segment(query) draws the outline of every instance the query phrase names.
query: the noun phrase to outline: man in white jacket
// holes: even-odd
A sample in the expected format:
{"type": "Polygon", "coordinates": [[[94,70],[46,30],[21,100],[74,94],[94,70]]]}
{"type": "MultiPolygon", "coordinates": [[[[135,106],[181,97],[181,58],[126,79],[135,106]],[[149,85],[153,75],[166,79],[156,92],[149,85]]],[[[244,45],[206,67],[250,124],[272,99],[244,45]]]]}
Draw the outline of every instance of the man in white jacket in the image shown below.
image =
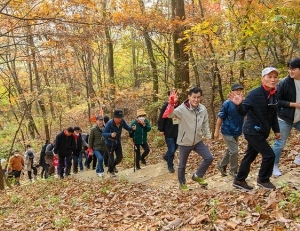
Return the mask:
{"type": "Polygon", "coordinates": [[[200,155],[203,159],[197,171],[193,175],[191,179],[206,187],[207,182],[202,178],[213,161],[213,157],[208,147],[211,145],[211,135],[209,127],[208,115],[206,107],[199,102],[201,102],[202,90],[198,87],[193,88],[188,91],[188,99],[174,110],[174,106],[178,100],[178,96],[175,90],[171,92],[168,106],[163,117],[174,117],[178,119],[179,128],[177,142],[179,149],[180,156],[179,154],[178,178],[181,190],[185,191],[189,190],[186,184],[185,169],[189,154],[194,151],[200,155]],[[203,135],[206,140],[206,145],[203,141],[203,135]]]}

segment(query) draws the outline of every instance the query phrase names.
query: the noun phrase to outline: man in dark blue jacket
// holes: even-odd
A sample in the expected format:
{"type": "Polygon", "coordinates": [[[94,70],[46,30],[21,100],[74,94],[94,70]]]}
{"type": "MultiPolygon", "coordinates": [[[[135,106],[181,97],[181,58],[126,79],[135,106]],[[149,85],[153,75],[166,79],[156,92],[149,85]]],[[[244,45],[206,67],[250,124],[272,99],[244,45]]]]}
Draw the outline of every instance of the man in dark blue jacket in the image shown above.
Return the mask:
{"type": "MultiPolygon", "coordinates": [[[[278,105],[278,120],[282,138],[274,143],[273,149],[275,154],[275,161],[273,171],[273,176],[277,177],[282,175],[278,167],[279,161],[281,154],[282,150],[284,147],[288,138],[293,127],[299,131],[300,131],[300,58],[295,58],[288,63],[288,75],[278,83],[277,87],[278,97],[279,102],[278,105]]],[[[293,163],[300,165],[300,156],[298,155],[293,163]]]]}
{"type": "MultiPolygon", "coordinates": [[[[244,117],[237,112],[236,107],[232,101],[228,100],[225,100],[218,114],[214,136],[215,139],[219,139],[220,129],[227,147],[224,154],[222,159],[216,168],[221,172],[222,177],[227,175],[226,170],[228,164],[230,165],[230,169],[229,174],[235,177],[238,169],[238,138],[242,133],[242,129],[244,117]]],[[[240,84],[235,84],[231,86],[231,91],[235,94],[241,95],[244,87],[240,84]]]]}
{"type": "Polygon", "coordinates": [[[122,151],[121,138],[122,128],[123,128],[130,132],[131,131],[136,129],[135,126],[131,127],[129,126],[123,118],[123,111],[118,109],[115,109],[113,119],[109,120],[105,126],[105,127],[102,134],[105,139],[105,143],[108,151],[109,153],[108,167],[108,171],[111,175],[111,177],[116,177],[115,173],[119,172],[118,171],[116,167],[121,161],[123,157],[122,151]],[[116,154],[116,158],[114,158],[114,153],[116,154]]]}
{"type": "Polygon", "coordinates": [[[275,189],[276,187],[269,181],[272,174],[275,157],[274,151],[270,146],[267,140],[271,129],[274,131],[276,140],[281,138],[281,136],[277,116],[277,106],[278,102],[276,92],[276,85],[278,81],[278,77],[279,71],[273,67],[268,67],[262,70],[262,85],[250,91],[244,101],[242,96],[230,92],[229,97],[237,107],[239,114],[243,116],[247,115],[243,128],[244,137],[248,142],[246,153],[241,162],[239,170],[232,186],[248,191],[253,189],[253,187],[248,185],[246,181],[245,181],[250,171],[251,164],[256,158],[259,152],[262,156],[262,160],[257,179],[257,185],[266,189],[275,189]]]}

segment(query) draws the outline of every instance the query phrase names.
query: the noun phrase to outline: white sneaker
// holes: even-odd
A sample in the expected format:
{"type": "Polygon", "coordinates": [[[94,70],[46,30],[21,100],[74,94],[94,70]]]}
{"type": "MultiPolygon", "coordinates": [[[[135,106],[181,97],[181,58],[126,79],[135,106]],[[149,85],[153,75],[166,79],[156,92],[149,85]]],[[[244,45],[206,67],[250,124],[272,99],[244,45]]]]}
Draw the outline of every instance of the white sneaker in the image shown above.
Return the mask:
{"type": "Polygon", "coordinates": [[[278,166],[279,165],[274,165],[273,170],[273,175],[276,177],[278,177],[282,175],[282,174],[279,169],[278,166]]]}
{"type": "Polygon", "coordinates": [[[98,173],[96,174],[100,177],[104,177],[104,173],[102,172],[103,173],[98,173]]]}
{"type": "Polygon", "coordinates": [[[295,158],[294,162],[296,165],[300,165],[300,155],[298,154],[295,158]]]}

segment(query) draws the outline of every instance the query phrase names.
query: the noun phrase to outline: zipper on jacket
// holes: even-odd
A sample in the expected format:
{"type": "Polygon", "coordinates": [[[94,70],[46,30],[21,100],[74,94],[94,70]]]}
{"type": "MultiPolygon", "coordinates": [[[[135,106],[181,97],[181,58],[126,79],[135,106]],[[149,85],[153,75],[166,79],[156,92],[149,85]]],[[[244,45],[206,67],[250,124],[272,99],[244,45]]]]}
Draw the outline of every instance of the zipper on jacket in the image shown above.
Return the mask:
{"type": "Polygon", "coordinates": [[[195,140],[197,129],[197,122],[198,124],[197,116],[198,116],[196,112],[195,111],[196,119],[196,124],[194,132],[194,137],[193,146],[195,144],[195,140]]]}
{"type": "Polygon", "coordinates": [[[185,135],[185,131],[182,136],[181,141],[181,143],[185,135]]]}

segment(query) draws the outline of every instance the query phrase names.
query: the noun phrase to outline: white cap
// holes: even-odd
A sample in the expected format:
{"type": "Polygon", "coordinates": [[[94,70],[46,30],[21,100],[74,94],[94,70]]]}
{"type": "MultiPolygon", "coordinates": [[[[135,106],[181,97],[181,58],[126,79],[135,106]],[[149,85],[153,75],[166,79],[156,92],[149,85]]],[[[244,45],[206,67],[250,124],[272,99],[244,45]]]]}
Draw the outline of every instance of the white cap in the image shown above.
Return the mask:
{"type": "Polygon", "coordinates": [[[262,77],[265,75],[269,74],[270,72],[275,71],[279,74],[280,73],[276,68],[272,67],[268,67],[262,70],[262,77]]]}

